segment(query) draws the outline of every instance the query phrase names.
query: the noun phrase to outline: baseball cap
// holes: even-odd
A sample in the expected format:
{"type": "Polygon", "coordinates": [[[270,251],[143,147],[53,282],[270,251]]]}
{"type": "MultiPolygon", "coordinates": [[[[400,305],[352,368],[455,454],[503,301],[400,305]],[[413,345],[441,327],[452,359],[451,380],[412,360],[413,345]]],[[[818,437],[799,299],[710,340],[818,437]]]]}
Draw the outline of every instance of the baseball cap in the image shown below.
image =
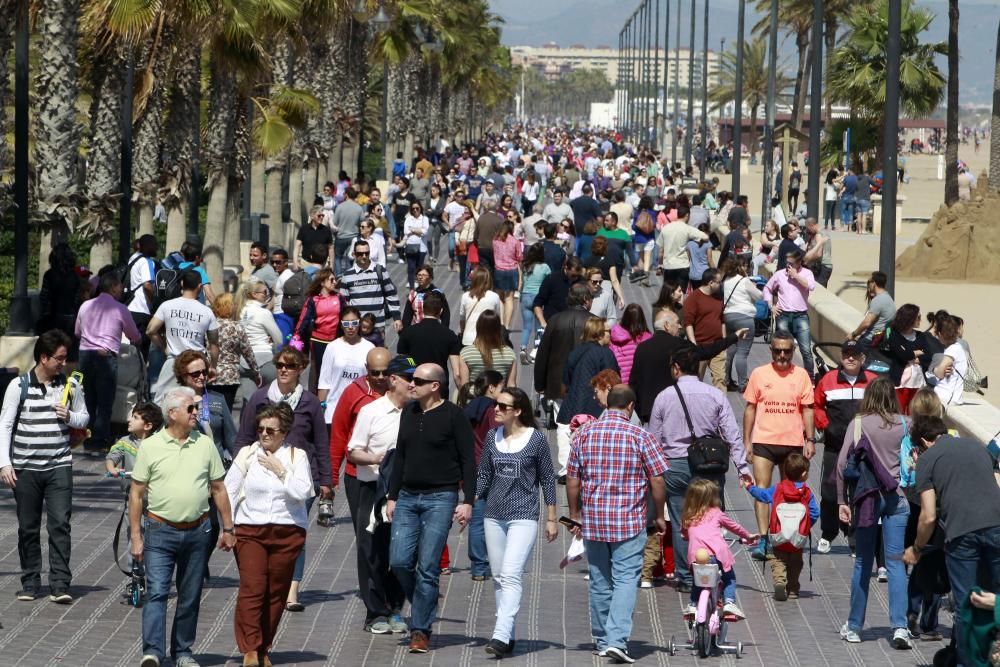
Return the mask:
{"type": "Polygon", "coordinates": [[[864,353],[862,346],[855,340],[848,340],[842,344],[841,349],[842,356],[857,356],[864,353]]]}
{"type": "Polygon", "coordinates": [[[416,368],[416,364],[412,357],[402,355],[398,355],[389,362],[387,369],[388,375],[412,375],[416,368]]]}

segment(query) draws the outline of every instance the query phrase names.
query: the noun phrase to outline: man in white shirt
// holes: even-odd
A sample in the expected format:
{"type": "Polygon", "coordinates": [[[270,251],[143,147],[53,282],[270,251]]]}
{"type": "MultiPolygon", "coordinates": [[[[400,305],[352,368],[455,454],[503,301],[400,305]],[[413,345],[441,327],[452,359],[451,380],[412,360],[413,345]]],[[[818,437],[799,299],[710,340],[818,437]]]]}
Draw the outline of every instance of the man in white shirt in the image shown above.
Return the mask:
{"type": "Polygon", "coordinates": [[[144,356],[148,357],[149,347],[149,339],[145,334],[151,315],[149,306],[155,296],[155,289],[154,284],[156,267],[155,258],[158,251],[158,243],[154,235],[147,234],[140,237],[136,242],[137,251],[128,259],[128,275],[123,284],[132,295],[126,304],[136,325],[143,337],[142,345],[144,356]]]}
{"type": "Polygon", "coordinates": [[[542,216],[550,223],[557,224],[568,218],[573,221],[574,217],[573,210],[568,203],[564,203],[563,193],[557,189],[553,195],[553,201],[544,208],[542,216]]]}
{"type": "Polygon", "coordinates": [[[686,290],[688,284],[690,264],[690,257],[687,252],[687,243],[692,240],[699,241],[708,239],[707,234],[688,224],[689,210],[685,207],[679,206],[677,220],[664,225],[660,231],[658,243],[662,259],[663,279],[673,281],[680,285],[682,290],[686,290]]]}
{"type": "Polygon", "coordinates": [[[287,337],[291,332],[295,324],[291,317],[284,313],[282,309],[282,303],[285,284],[294,274],[289,265],[288,253],[285,249],[278,247],[271,252],[271,266],[278,275],[274,285],[271,307],[276,322],[283,335],[287,337]]]}
{"type": "Polygon", "coordinates": [[[348,460],[357,466],[358,491],[356,500],[358,509],[355,528],[358,562],[366,564],[363,568],[359,566],[359,595],[366,607],[365,630],[374,634],[405,633],[407,629],[400,616],[405,597],[403,590],[389,567],[389,549],[392,524],[376,521],[373,533],[367,530],[378,496],[379,466],[387,452],[395,448],[403,406],[412,398],[410,381],[416,366],[411,358],[399,354],[390,362],[386,371],[389,375],[389,387],[386,394],[361,408],[348,444],[348,460]]]}
{"type": "Polygon", "coordinates": [[[200,275],[191,269],[181,274],[181,296],[164,302],[157,309],[150,321],[146,331],[152,343],[166,352],[167,357],[156,382],[152,388],[152,393],[158,403],[168,389],[176,385],[174,374],[174,361],[184,350],[193,350],[210,353],[213,368],[219,356],[218,339],[218,323],[212,310],[196,300],[202,284],[200,275]]]}

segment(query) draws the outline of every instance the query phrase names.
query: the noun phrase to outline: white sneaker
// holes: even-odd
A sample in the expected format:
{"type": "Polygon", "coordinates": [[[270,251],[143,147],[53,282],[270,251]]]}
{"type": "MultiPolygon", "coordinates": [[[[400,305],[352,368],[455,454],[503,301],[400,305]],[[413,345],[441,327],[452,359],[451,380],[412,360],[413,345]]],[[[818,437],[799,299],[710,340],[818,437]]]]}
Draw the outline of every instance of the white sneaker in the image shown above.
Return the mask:
{"type": "Polygon", "coordinates": [[[828,554],[831,550],[831,543],[827,540],[822,538],[818,541],[816,549],[817,553],[822,554],[828,554]]]}
{"type": "Polygon", "coordinates": [[[888,573],[887,568],[883,567],[879,567],[877,573],[877,581],[883,583],[888,582],[888,573]]]}
{"type": "Polygon", "coordinates": [[[652,589],[653,585],[652,581],[646,580],[642,580],[639,587],[642,589],[652,589]]]}
{"type": "Polygon", "coordinates": [[[894,630],[892,642],[894,647],[899,650],[903,650],[912,649],[911,634],[907,628],[898,628],[894,630]]]}
{"type": "Polygon", "coordinates": [[[695,605],[689,603],[686,607],[683,613],[684,617],[694,617],[697,613],[697,609],[695,605]]]}
{"type": "Polygon", "coordinates": [[[140,667],[159,667],[160,661],[158,657],[154,655],[150,654],[145,654],[141,660],[140,667]]]}
{"type": "Polygon", "coordinates": [[[841,638],[849,643],[860,643],[861,639],[858,633],[854,631],[849,629],[846,622],[840,629],[840,634],[841,638]]]}
{"type": "Polygon", "coordinates": [[[729,615],[734,616],[740,619],[744,619],[745,615],[735,602],[736,601],[726,601],[723,607],[723,611],[724,615],[729,615]]]}

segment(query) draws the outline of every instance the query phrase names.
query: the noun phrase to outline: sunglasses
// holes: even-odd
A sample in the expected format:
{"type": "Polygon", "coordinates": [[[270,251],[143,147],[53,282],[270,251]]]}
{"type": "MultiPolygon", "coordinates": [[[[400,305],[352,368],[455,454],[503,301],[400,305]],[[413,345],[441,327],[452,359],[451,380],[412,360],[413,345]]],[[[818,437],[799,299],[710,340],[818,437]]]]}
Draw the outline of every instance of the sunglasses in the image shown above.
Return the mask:
{"type": "Polygon", "coordinates": [[[772,346],[771,351],[772,355],[776,356],[783,355],[791,356],[794,352],[793,348],[784,349],[778,348],[773,348],[772,346]]]}
{"type": "Polygon", "coordinates": [[[379,378],[389,376],[389,373],[387,369],[378,370],[374,369],[369,369],[368,375],[379,378]]]}
{"type": "Polygon", "coordinates": [[[272,260],[271,261],[271,265],[277,265],[288,264],[287,260],[283,259],[274,259],[272,260]]]}
{"type": "Polygon", "coordinates": [[[362,257],[367,257],[370,255],[370,251],[361,252],[357,251],[354,253],[356,258],[357,257],[361,256],[362,257]]]}
{"type": "Polygon", "coordinates": [[[414,385],[420,387],[428,385],[438,381],[430,379],[424,378],[419,378],[415,376],[409,379],[414,385]]]}
{"type": "Polygon", "coordinates": [[[186,410],[189,415],[195,413],[198,409],[198,405],[194,403],[192,403],[187,406],[186,410]]]}
{"type": "Polygon", "coordinates": [[[496,409],[503,411],[515,409],[515,405],[496,402],[496,409]]]}
{"type": "Polygon", "coordinates": [[[600,286],[602,283],[602,281],[600,280],[591,280],[590,283],[591,284],[596,286],[600,286]]]}
{"type": "Polygon", "coordinates": [[[281,362],[275,362],[275,368],[280,371],[283,370],[296,370],[299,368],[297,364],[281,362]]]}
{"type": "Polygon", "coordinates": [[[199,370],[188,372],[187,374],[189,377],[194,378],[207,377],[208,371],[204,369],[199,370]]]}
{"type": "Polygon", "coordinates": [[[279,429],[271,427],[257,427],[257,434],[265,434],[268,436],[273,436],[280,431],[279,429]]]}
{"type": "Polygon", "coordinates": [[[346,321],[342,320],[341,325],[345,328],[356,328],[360,326],[360,320],[356,320],[346,321]]]}

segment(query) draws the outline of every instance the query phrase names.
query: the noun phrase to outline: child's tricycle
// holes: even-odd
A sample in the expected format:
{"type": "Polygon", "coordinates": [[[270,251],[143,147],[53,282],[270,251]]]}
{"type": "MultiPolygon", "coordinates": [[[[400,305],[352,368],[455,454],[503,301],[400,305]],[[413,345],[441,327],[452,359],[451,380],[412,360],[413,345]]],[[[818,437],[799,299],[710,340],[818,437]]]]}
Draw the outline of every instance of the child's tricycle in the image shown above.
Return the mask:
{"type": "Polygon", "coordinates": [[[676,644],[674,637],[670,638],[667,648],[669,655],[674,656],[678,648],[696,651],[699,657],[707,657],[713,653],[713,649],[723,653],[734,653],[738,659],[743,651],[743,643],[738,641],[734,644],[726,644],[727,625],[742,619],[738,616],[724,613],[722,571],[720,565],[714,562],[692,563],[694,586],[701,588],[695,615],[686,617],[693,632],[692,641],[686,644],[676,644]]]}

